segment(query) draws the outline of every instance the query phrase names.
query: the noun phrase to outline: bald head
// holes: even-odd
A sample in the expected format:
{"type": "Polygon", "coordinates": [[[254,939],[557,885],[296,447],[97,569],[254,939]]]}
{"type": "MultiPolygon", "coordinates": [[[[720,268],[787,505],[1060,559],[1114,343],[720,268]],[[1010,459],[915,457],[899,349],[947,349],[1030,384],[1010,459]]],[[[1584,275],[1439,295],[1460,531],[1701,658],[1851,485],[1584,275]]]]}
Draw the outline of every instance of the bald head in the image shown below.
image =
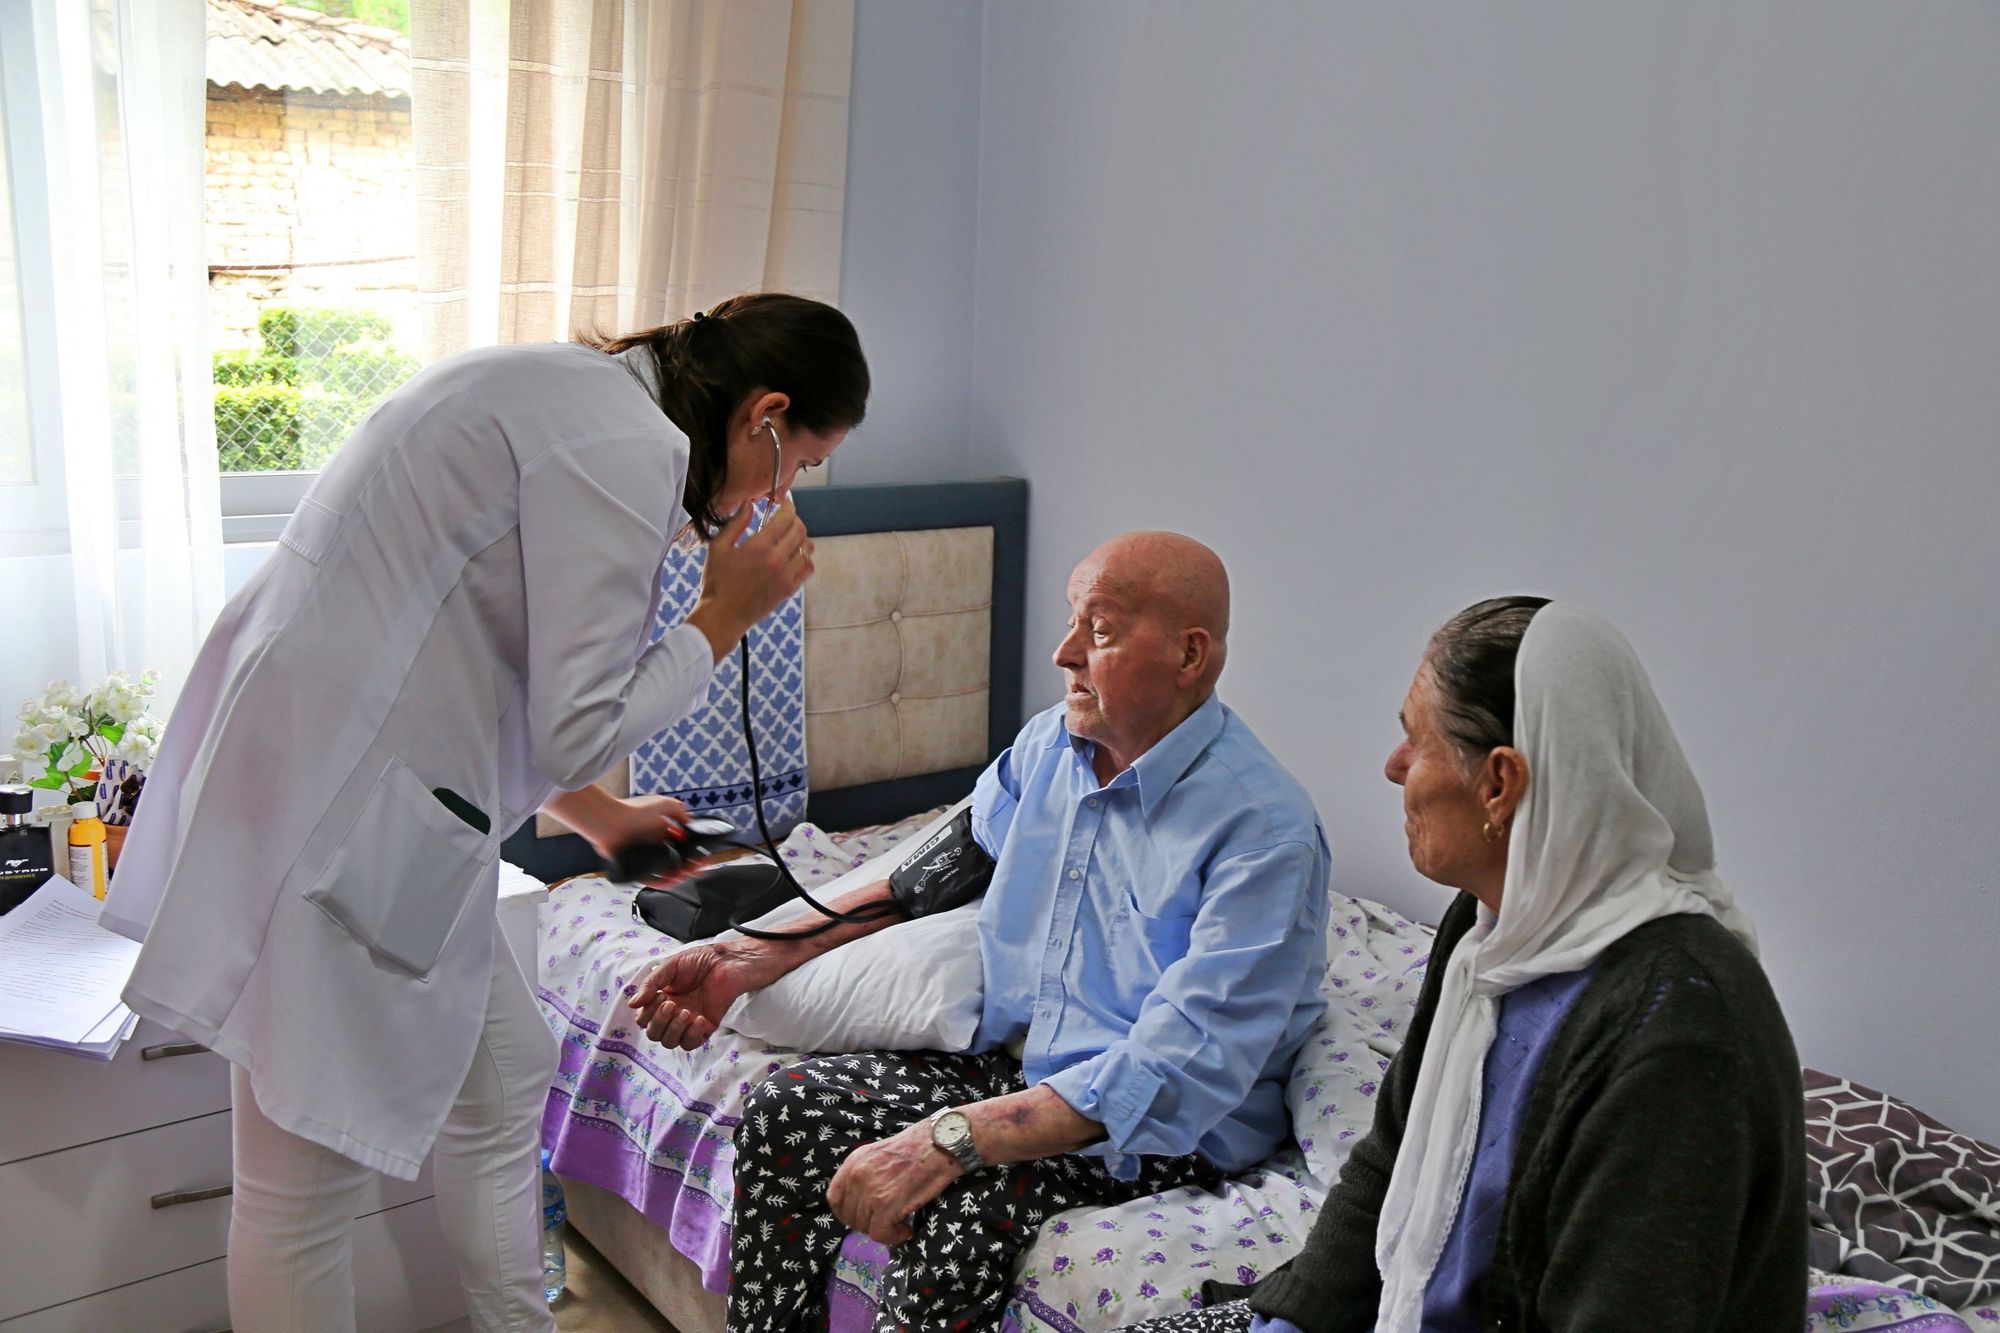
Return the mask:
{"type": "Polygon", "coordinates": [[[1161,618],[1172,633],[1193,627],[1206,630],[1218,649],[1215,673],[1220,673],[1220,650],[1227,640],[1230,610],[1229,580],[1223,562],[1209,547],[1182,534],[1162,531],[1137,531],[1114,537],[1093,551],[1078,568],[1095,566],[1096,578],[1129,598],[1134,610],[1161,618]]]}
{"type": "Polygon", "coordinates": [[[1101,545],[1075,568],[1066,594],[1071,609],[1067,631],[1054,656],[1067,679],[1066,721],[1071,735],[1095,742],[1098,776],[1106,781],[1185,720],[1211,696],[1223,668],[1229,613],[1228,580],[1221,559],[1200,543],[1179,534],[1149,531],[1124,534],[1101,545]]]}

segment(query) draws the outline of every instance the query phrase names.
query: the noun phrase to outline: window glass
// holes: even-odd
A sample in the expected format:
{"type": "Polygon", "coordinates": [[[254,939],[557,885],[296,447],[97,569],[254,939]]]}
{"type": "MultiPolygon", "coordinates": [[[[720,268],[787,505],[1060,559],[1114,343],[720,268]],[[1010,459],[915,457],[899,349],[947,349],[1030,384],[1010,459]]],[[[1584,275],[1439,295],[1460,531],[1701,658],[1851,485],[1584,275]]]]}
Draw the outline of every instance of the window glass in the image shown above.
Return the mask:
{"type": "Polygon", "coordinates": [[[210,334],[214,358],[216,432],[221,469],[226,473],[317,471],[373,406],[415,372],[415,265],[407,3],[384,1],[312,5],[340,12],[322,15],[297,5],[275,9],[243,0],[208,0],[206,220],[210,334]]]}

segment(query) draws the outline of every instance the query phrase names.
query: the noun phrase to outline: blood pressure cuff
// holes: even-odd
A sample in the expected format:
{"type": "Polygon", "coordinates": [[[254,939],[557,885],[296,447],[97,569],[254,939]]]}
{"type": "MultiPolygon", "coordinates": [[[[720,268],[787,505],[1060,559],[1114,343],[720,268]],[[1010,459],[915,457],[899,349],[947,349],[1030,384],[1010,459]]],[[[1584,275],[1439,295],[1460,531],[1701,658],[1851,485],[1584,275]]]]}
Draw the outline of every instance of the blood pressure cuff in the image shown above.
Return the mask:
{"type": "Polygon", "coordinates": [[[974,837],[970,807],[962,810],[889,875],[892,899],[912,919],[953,909],[981,897],[990,882],[996,866],[974,837]]]}

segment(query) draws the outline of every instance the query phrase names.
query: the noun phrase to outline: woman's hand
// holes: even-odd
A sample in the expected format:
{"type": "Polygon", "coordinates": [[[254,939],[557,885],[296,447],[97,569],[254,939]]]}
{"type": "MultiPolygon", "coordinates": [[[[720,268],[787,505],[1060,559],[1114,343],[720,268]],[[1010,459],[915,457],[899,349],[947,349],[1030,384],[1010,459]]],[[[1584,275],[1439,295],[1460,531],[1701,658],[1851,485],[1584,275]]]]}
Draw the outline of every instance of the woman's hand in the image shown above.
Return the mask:
{"type": "Polygon", "coordinates": [[[746,537],[753,506],[745,504],[709,544],[701,592],[686,621],[700,629],[709,641],[717,662],[734,649],[747,630],[778,608],[811,576],[813,543],[789,498],[768,514],[761,529],[746,537]]]}
{"type": "Polygon", "coordinates": [[[578,829],[602,859],[609,861],[622,849],[643,843],[659,843],[675,840],[691,813],[683,802],[664,796],[642,796],[612,800],[592,810],[586,824],[578,829]]]}
{"type": "Polygon", "coordinates": [[[788,969],[761,940],[727,939],[687,947],[662,961],[642,983],[627,1003],[650,1038],[664,1045],[693,1051],[709,1039],[736,998],[777,980],[788,969]]]}

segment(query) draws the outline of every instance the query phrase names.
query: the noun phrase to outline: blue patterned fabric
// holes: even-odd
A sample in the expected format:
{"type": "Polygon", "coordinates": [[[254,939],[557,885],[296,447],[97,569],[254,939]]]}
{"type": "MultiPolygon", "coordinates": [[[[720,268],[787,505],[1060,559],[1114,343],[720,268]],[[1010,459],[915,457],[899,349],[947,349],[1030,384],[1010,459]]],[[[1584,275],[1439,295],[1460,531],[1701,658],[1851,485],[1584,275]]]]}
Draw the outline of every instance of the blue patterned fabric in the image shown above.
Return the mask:
{"type": "MultiPolygon", "coordinates": [[[[740,660],[734,652],[718,665],[706,701],[685,719],[642,744],[632,756],[632,792],[672,796],[685,802],[694,813],[725,819],[747,831],[755,832],[750,767],[740,719],[740,660]]],[[[797,594],[750,633],[752,713],[765,798],[764,813],[774,837],[779,837],[803,819],[808,795],[803,689],[804,669],[803,598],[797,594]]],[[[662,590],[654,637],[686,618],[698,595],[707,551],[702,546],[687,550],[677,546],[662,569],[662,590]]]]}

